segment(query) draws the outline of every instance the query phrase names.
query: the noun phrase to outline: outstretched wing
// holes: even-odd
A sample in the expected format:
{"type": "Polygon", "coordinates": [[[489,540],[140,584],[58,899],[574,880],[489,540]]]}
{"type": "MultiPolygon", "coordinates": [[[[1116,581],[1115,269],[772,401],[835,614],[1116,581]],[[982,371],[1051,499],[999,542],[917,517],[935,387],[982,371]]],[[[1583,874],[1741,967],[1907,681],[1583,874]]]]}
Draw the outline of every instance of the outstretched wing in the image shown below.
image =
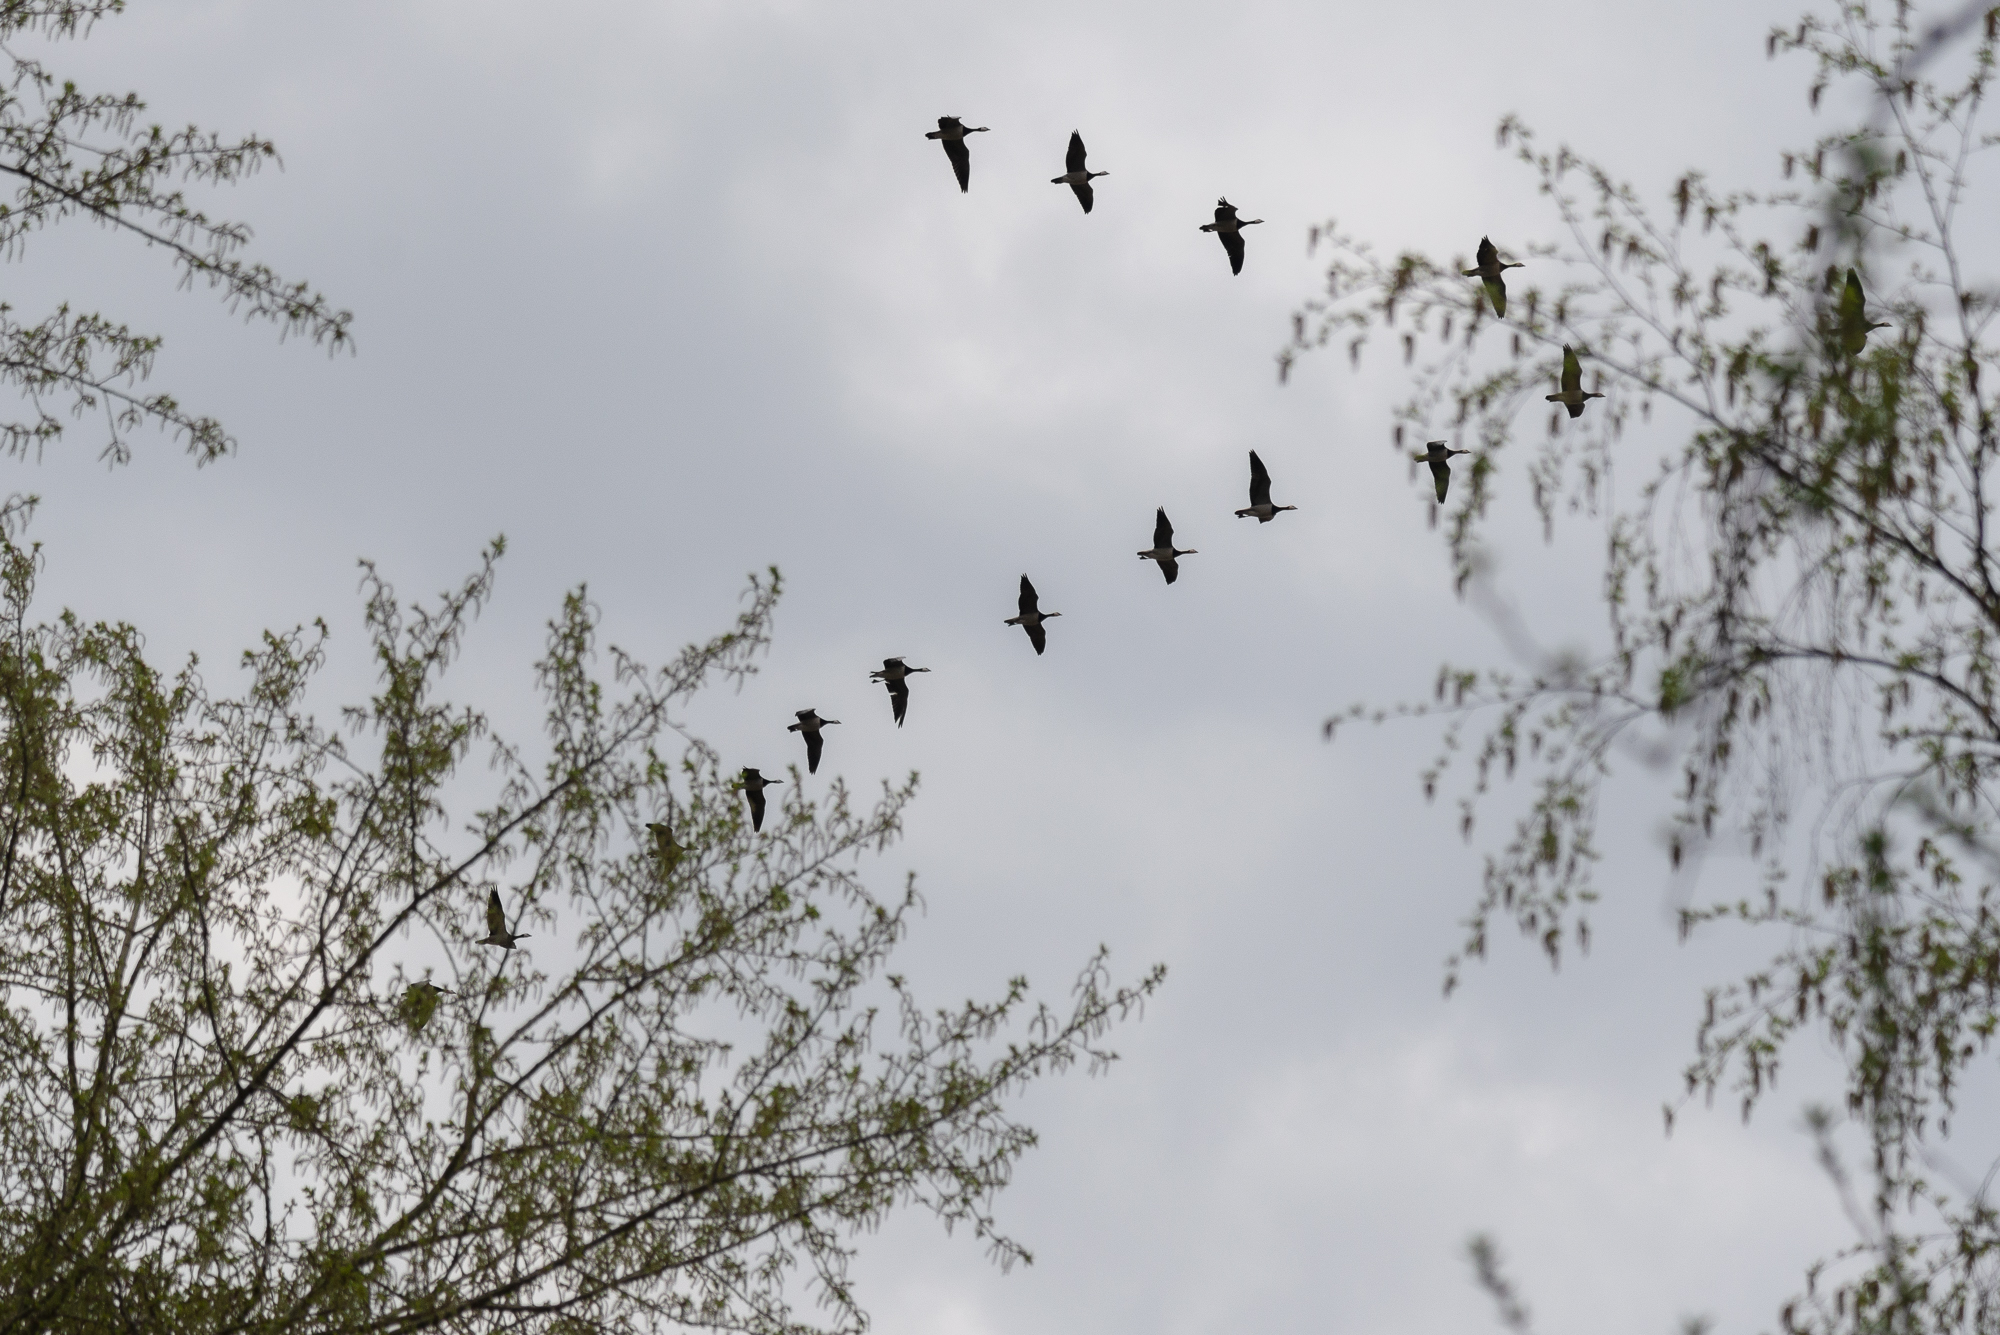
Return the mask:
{"type": "Polygon", "coordinates": [[[962,192],[969,192],[970,163],[969,148],[963,138],[944,138],[943,144],[962,192]]]}
{"type": "Polygon", "coordinates": [[[1154,548],[1160,550],[1172,550],[1173,528],[1162,506],[1157,511],[1156,525],[1154,532],[1154,548]]]}
{"type": "Polygon", "coordinates": [[[1086,171],[1086,149],[1079,132],[1073,131],[1068,144],[1066,159],[1067,172],[1078,173],[1086,171]]]}
{"type": "Polygon", "coordinates": [[[1071,187],[1083,210],[1087,215],[1092,211],[1094,203],[1094,190],[1087,180],[1071,181],[1071,187]]]}
{"type": "Polygon", "coordinates": [[[1483,286],[1497,318],[1505,318],[1507,299],[1504,279],[1496,273],[1483,279],[1483,286]]]}
{"type": "Polygon", "coordinates": [[[1229,257],[1232,274],[1240,275],[1245,253],[1244,240],[1239,231],[1223,231],[1218,229],[1218,235],[1229,257]]]}
{"type": "Polygon", "coordinates": [[[1252,507],[1262,506],[1270,504],[1271,478],[1256,452],[1252,449],[1249,453],[1251,473],[1249,494],[1252,507]]]}
{"type": "Polygon", "coordinates": [[[1483,236],[1476,253],[1476,262],[1480,268],[1489,268],[1498,264],[1497,248],[1491,243],[1490,238],[1483,236]]]}
{"type": "Polygon", "coordinates": [[[816,731],[805,732],[809,766],[809,773],[815,773],[823,751],[823,737],[816,731]]]}
{"type": "Polygon", "coordinates": [[[1448,462],[1441,459],[1430,460],[1429,465],[1434,477],[1436,497],[1439,503],[1445,502],[1450,480],[1450,470],[1448,462]]]}
{"type": "Polygon", "coordinates": [[[490,890],[486,910],[486,923],[489,935],[502,936],[507,934],[507,925],[503,907],[497,890],[490,890]]]}
{"type": "Polygon", "coordinates": [[[1178,571],[1177,560],[1172,557],[1167,557],[1158,561],[1167,584],[1171,585],[1177,579],[1178,571]]]}
{"type": "Polygon", "coordinates": [[[1018,604],[1019,615],[1023,617],[1034,617],[1038,611],[1038,594],[1026,574],[1021,577],[1018,604]]]}
{"type": "Polygon", "coordinates": [[[889,689],[894,720],[899,727],[904,723],[909,697],[909,691],[907,685],[901,682],[890,682],[889,689]]]}
{"type": "Polygon", "coordinates": [[[1025,622],[1024,627],[1038,656],[1044,654],[1046,643],[1045,629],[1040,622],[1025,622]]]}
{"type": "Polygon", "coordinates": [[[745,786],[745,792],[752,819],[753,831],[760,831],[765,812],[766,802],[761,786],[745,786]]]}
{"type": "MultiPolygon", "coordinates": [[[[1569,395],[1581,392],[1581,369],[1579,360],[1571,347],[1565,344],[1560,386],[1563,393],[1569,395]]],[[[1572,412],[1572,416],[1576,416],[1577,412],[1572,412]]],[[[1582,405],[1577,405],[1579,412],[1582,405]]]]}

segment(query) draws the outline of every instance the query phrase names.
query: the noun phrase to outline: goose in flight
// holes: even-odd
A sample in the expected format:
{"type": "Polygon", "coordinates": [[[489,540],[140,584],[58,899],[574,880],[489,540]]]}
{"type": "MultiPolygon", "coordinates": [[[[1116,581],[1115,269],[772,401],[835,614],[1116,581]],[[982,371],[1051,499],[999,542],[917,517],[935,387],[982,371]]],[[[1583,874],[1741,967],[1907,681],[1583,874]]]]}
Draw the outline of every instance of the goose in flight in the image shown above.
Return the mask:
{"type": "Polygon", "coordinates": [[[1450,481],[1449,457],[1471,453],[1470,451],[1449,449],[1445,441],[1427,442],[1426,453],[1413,456],[1416,461],[1428,463],[1434,479],[1437,499],[1440,504],[1445,501],[1450,481]]]}
{"type": "Polygon", "coordinates": [[[1251,477],[1249,490],[1251,505],[1247,508],[1235,511],[1236,517],[1256,517],[1260,523],[1269,522],[1278,512],[1296,510],[1296,506],[1273,506],[1270,495],[1271,483],[1269,473],[1253,449],[1249,454],[1251,477]]]}
{"type": "Polygon", "coordinates": [[[1069,141],[1066,160],[1066,170],[1064,174],[1051,179],[1051,183],[1070,185],[1086,215],[1091,212],[1094,204],[1094,192],[1090,182],[1093,178],[1105,176],[1110,173],[1089,171],[1086,166],[1086,149],[1079,132],[1073,131],[1069,141]]]}
{"type": "Polygon", "coordinates": [[[1497,250],[1488,237],[1483,237],[1476,253],[1477,264],[1475,268],[1462,270],[1463,276],[1480,276],[1496,317],[1504,318],[1506,310],[1506,289],[1503,274],[1506,269],[1525,267],[1522,263],[1501,263],[1497,250]]]}
{"type": "Polygon", "coordinates": [[[1173,545],[1173,528],[1162,507],[1157,509],[1153,548],[1137,552],[1138,557],[1157,561],[1168,585],[1176,581],[1178,572],[1177,556],[1189,554],[1199,554],[1193,549],[1176,549],[1173,545]]]}
{"type": "Polygon", "coordinates": [[[898,727],[903,726],[909,699],[907,676],[912,673],[931,671],[927,668],[912,668],[907,666],[901,656],[883,659],[883,668],[870,674],[870,681],[880,681],[886,685],[892,702],[893,717],[898,727]]]}
{"type": "Polygon", "coordinates": [[[1038,594],[1026,574],[1021,577],[1018,603],[1019,615],[1005,620],[1004,624],[1023,626],[1037,654],[1043,654],[1046,642],[1044,624],[1046,620],[1062,615],[1058,612],[1042,612],[1038,605],[1038,594]]]}
{"type": "Polygon", "coordinates": [[[958,117],[945,116],[938,118],[938,129],[927,133],[926,138],[940,141],[951,163],[962,193],[969,191],[970,164],[969,151],[964,139],[971,133],[987,132],[989,127],[967,127],[958,117]]]}
{"type": "Polygon", "coordinates": [[[1214,222],[1201,225],[1200,231],[1216,233],[1229,257],[1232,274],[1240,274],[1245,254],[1241,228],[1262,223],[1262,219],[1239,220],[1236,209],[1224,198],[1220,198],[1214,212],[1214,222]]]}
{"type": "Polygon", "coordinates": [[[425,979],[410,984],[406,989],[398,1006],[400,1015],[414,1032],[421,1032],[438,1007],[442,996],[452,994],[450,989],[445,989],[425,979]]]}
{"type": "Polygon", "coordinates": [[[788,731],[800,732],[806,741],[809,766],[809,773],[815,773],[822,753],[823,741],[821,730],[824,726],[839,724],[840,720],[828,720],[820,718],[812,708],[796,712],[797,722],[787,727],[788,731]]]}
{"type": "Polygon", "coordinates": [[[781,782],[765,779],[757,768],[746,767],[741,771],[739,786],[745,793],[752,818],[753,832],[760,831],[766,810],[765,787],[782,786],[781,782]]]}
{"type": "Polygon", "coordinates": [[[660,860],[664,874],[671,875],[687,850],[675,841],[670,825],[658,822],[646,824],[646,829],[652,834],[655,851],[660,860]]]}
{"type": "Polygon", "coordinates": [[[480,939],[477,944],[496,945],[505,950],[514,949],[518,940],[527,939],[529,934],[508,931],[503,907],[497,890],[490,891],[486,909],[486,923],[489,935],[480,939]]]}
{"type": "Polygon", "coordinates": [[[1560,377],[1560,392],[1544,396],[1546,401],[1561,403],[1565,406],[1571,419],[1580,417],[1588,400],[1606,397],[1600,393],[1583,391],[1581,369],[1578,357],[1570,346],[1563,345],[1563,364],[1560,377]]]}
{"type": "Polygon", "coordinates": [[[1868,322],[1866,314],[1866,298],[1858,272],[1851,267],[1847,273],[1838,308],[1839,331],[1843,350],[1850,356],[1855,356],[1864,350],[1869,332],[1878,328],[1891,327],[1885,322],[1868,322]]]}

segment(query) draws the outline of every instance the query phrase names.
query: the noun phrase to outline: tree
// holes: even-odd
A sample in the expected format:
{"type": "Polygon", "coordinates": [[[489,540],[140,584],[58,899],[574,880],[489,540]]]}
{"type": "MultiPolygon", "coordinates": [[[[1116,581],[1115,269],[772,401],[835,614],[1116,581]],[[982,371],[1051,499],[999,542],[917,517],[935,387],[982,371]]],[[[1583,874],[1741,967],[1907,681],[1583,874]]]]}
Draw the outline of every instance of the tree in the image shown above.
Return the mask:
{"type": "Polygon", "coordinates": [[[701,687],[741,680],[767,641],[778,578],[753,581],[735,628],[655,669],[597,644],[597,615],[581,589],[565,600],[535,670],[547,717],[540,757],[498,738],[483,714],[443,698],[443,677],[493,584],[497,542],[474,577],[433,604],[404,606],[371,567],[364,586],[378,692],[328,729],[304,711],[328,638],[324,624],[269,635],[242,659],[249,681],[241,696],[213,695],[192,661],[170,674],[149,663],[133,627],[32,617],[39,550],[21,543],[17,502],[0,546],[0,979],[8,1000],[0,1019],[0,1331],[620,1331],[675,1325],[773,1333],[821,1329],[788,1305],[804,1278],[841,1331],[865,1324],[844,1277],[853,1233],[910,1204],[972,1229],[1004,1263],[1027,1254],[995,1226],[990,1202],[1034,1136],[1006,1113],[1008,1097],[1041,1074],[1112,1060],[1099,1040],[1159,984],[1161,970],[1117,987],[1098,952],[1062,1013],[1032,1003],[1020,978],[993,999],[927,1010],[886,966],[918,900],[914,883],[883,899],[863,887],[857,862],[892,845],[916,778],[858,807],[838,780],[815,802],[795,781],[766,831],[753,833],[717,753],[680,735],[672,716],[701,687]],[[495,893],[521,948],[478,944],[495,893]],[[665,823],[685,852],[668,867],[645,827],[665,823]]]}
{"type": "MultiPolygon", "coordinates": [[[[1769,50],[1814,61],[1813,108],[1834,85],[1865,95],[1866,116],[1778,159],[1787,185],[1727,193],[1690,170],[1657,210],[1609,169],[1505,119],[1498,132],[1552,206],[1561,239],[1520,249],[1530,263],[1505,320],[1496,319],[1468,265],[1406,253],[1386,262],[1330,225],[1313,233],[1331,252],[1326,291],[1300,308],[1280,372],[1313,348],[1396,337],[1407,364],[1435,337],[1392,438],[1404,451],[1437,434],[1476,449],[1445,530],[1459,591],[1477,589],[1505,489],[1524,498],[1543,526],[1602,523],[1607,644],[1596,656],[1538,654],[1524,672],[1442,669],[1432,701],[1352,709],[1329,722],[1430,713],[1448,719],[1445,753],[1422,781],[1433,796],[1465,741],[1460,817],[1469,836],[1477,809],[1519,771],[1530,786],[1510,836],[1491,852],[1446,988],[1507,918],[1558,961],[1567,945],[1587,946],[1599,800],[1620,759],[1666,754],[1675,779],[1667,857],[1674,868],[1724,839],[1754,853],[1762,891],[1684,911],[1683,933],[1724,920],[1783,933],[1767,968],[1709,992],[1686,1082],[1689,1095],[1731,1091],[1749,1116],[1799,1034],[1824,1035],[1845,1058],[1846,1110],[1870,1138],[1872,1200],[1852,1203],[1861,1243],[1783,1313],[1788,1331],[1989,1329],[2000,1314],[2000,1220],[1980,1183],[1939,1182],[1926,1153],[1949,1130],[1964,1075],[1987,1059],[2000,1019],[1995,783],[2000,774],[2000,581],[1990,512],[1999,483],[1991,329],[2000,291],[1977,273],[1961,209],[1990,141],[1978,122],[1994,66],[2000,11],[1979,5],[1924,26],[1907,5],[1846,0],[1770,36],[1769,50]],[[1565,346],[1577,351],[1606,399],[1535,433],[1528,413],[1554,388],[1565,346]],[[1804,808],[1821,816],[1802,854],[1778,840],[1804,808]],[[1616,473],[1645,476],[1635,492],[1614,489],[1616,473]]],[[[1824,1162],[1847,1192],[1827,1117],[1818,1118],[1824,1162]]]]}
{"type": "MultiPolygon", "coordinates": [[[[251,235],[245,224],[211,218],[188,201],[185,185],[236,183],[278,157],[273,144],[253,136],[234,140],[193,126],[174,131],[140,119],[147,106],[135,94],[90,94],[7,45],[25,34],[51,39],[82,38],[100,18],[123,11],[125,0],[0,0],[0,52],[7,72],[0,80],[0,174],[17,182],[12,203],[0,203],[0,254],[19,259],[36,232],[81,217],[168,253],[187,287],[199,282],[219,291],[232,310],[334,350],[350,346],[350,313],[334,309],[322,295],[239,255],[251,235]]],[[[101,417],[106,435],[104,458],[125,462],[132,430],[148,425],[168,430],[202,463],[229,452],[235,443],[216,419],[189,411],[168,393],[143,393],[162,341],[98,313],[74,312],[67,303],[30,324],[18,320],[12,307],[0,302],[0,383],[20,390],[26,410],[0,421],[0,448],[13,457],[35,454],[65,432],[64,415],[101,417]]]]}

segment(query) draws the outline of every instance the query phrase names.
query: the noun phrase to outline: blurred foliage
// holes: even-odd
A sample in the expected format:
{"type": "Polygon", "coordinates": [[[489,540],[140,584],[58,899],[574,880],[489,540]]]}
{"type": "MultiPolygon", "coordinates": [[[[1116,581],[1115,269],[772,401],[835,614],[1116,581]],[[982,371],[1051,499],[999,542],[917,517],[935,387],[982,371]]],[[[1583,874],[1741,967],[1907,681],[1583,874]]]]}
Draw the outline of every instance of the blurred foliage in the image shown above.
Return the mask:
{"type": "Polygon", "coordinates": [[[475,576],[431,604],[405,606],[370,568],[365,616],[380,686],[331,729],[304,711],[305,694],[326,657],[324,625],[269,635],[243,658],[243,693],[214,695],[192,661],[173,673],[149,663],[135,628],[31,613],[40,555],[19,537],[26,503],[11,504],[0,542],[0,1165],[0,1331],[641,1331],[668,1325],[770,1334],[866,1328],[845,1278],[854,1235],[908,1205],[974,1230],[1003,1264],[1027,1254],[997,1228],[989,1207],[1034,1134],[1007,1114],[1013,1095],[1044,1074],[1113,1059],[1100,1040],[1160,982],[1114,985],[1098,951],[1060,1012],[1032,1001],[1021,978],[990,999],[927,1009],[886,965],[919,902],[913,885],[880,899],[861,883],[859,862],[895,842],[915,778],[858,807],[838,779],[814,802],[795,781],[763,834],[752,833],[719,755],[681,734],[673,718],[704,685],[740,682],[767,641],[778,579],[753,581],[735,627],[656,669],[597,643],[596,612],[580,589],[564,601],[535,672],[547,719],[535,757],[442,693],[444,676],[492,587],[498,543],[475,576]],[[534,932],[530,950],[476,944],[491,890],[534,932]],[[670,820],[687,850],[673,877],[662,875],[647,822],[670,820]]]}
{"type": "MultiPolygon", "coordinates": [[[[186,187],[234,184],[278,158],[274,145],[256,137],[232,139],[193,126],[175,130],[144,119],[148,107],[136,94],[89,93],[19,50],[23,38],[49,43],[86,37],[97,21],[124,10],[123,0],[0,0],[0,176],[14,182],[12,201],[0,200],[0,256],[23,258],[35,233],[80,217],[167,253],[188,287],[198,283],[219,291],[230,309],[334,350],[350,346],[350,313],[334,309],[321,294],[240,255],[251,235],[245,224],[211,218],[188,199],[186,187]]],[[[24,410],[0,419],[0,450],[13,457],[35,454],[66,431],[65,417],[98,419],[106,435],[103,457],[117,464],[129,459],[129,433],[147,424],[165,429],[202,463],[229,452],[235,443],[216,419],[191,413],[170,394],[143,391],[163,341],[101,314],[74,310],[66,303],[34,320],[23,321],[10,303],[0,302],[0,383],[20,390],[24,410]]]]}
{"type": "MultiPolygon", "coordinates": [[[[1936,1168],[1967,1075],[1989,1061],[2000,1018],[2000,911],[1994,780],[2000,773],[2000,595],[1987,483],[1996,483],[1994,237],[1978,168],[1992,142],[1978,120],[1993,70],[2000,11],[1977,5],[1926,23],[1908,4],[1843,3],[1769,36],[1769,54],[1812,61],[1811,106],[1857,108],[1849,124],[1779,158],[1775,189],[1727,192],[1690,170],[1654,204],[1608,169],[1507,119],[1497,133],[1553,209],[1557,239],[1500,250],[1523,261],[1507,320],[1495,321],[1465,263],[1405,252],[1388,261],[1328,224],[1312,240],[1331,253],[1325,291],[1300,309],[1281,372],[1316,347],[1359,357],[1386,342],[1414,369],[1415,389],[1393,433],[1399,450],[1438,436],[1476,451],[1444,529],[1459,590],[1493,606],[1486,541],[1508,481],[1550,535],[1569,523],[1601,525],[1606,641],[1600,653],[1539,652],[1518,622],[1502,627],[1529,663],[1519,672],[1444,667],[1430,702],[1352,708],[1327,724],[1433,713],[1449,720],[1442,756],[1422,777],[1427,795],[1456,781],[1462,831],[1505,780],[1525,779],[1526,800],[1487,866],[1447,988],[1508,919],[1556,960],[1588,939],[1600,798],[1617,761],[1673,776],[1662,856],[1686,877],[1709,849],[1751,854],[1763,888],[1743,899],[1684,908],[1683,933],[1723,920],[1777,929],[1785,942],[1764,969],[1709,993],[1686,1083],[1689,1096],[1732,1095],[1748,1117],[1799,1036],[1828,1045],[1844,1060],[1846,1115],[1867,1134],[1873,1189],[1852,1201],[1857,1247],[1816,1270],[1782,1319],[1791,1332],[1992,1330],[2000,1320],[2000,1226],[1986,1189],[1936,1168]],[[1606,398],[1572,424],[1558,407],[1536,419],[1569,344],[1606,398]],[[1810,828],[1803,854],[1780,837],[1804,816],[1810,828]]],[[[1822,1161],[1849,1192],[1825,1119],[1822,1161]]]]}

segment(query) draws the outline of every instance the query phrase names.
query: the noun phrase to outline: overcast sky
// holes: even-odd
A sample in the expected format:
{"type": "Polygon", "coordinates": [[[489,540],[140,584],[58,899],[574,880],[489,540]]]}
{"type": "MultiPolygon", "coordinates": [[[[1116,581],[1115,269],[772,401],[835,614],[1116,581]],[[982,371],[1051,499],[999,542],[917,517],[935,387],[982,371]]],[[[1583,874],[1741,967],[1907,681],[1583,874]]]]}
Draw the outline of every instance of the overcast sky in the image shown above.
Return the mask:
{"type": "MultiPolygon", "coordinates": [[[[510,540],[498,594],[455,677],[457,692],[530,733],[529,664],[563,589],[587,581],[610,640],[655,659],[724,627],[749,572],[777,563],[789,581],[773,655],[749,690],[704,701],[691,722],[736,765],[792,762],[791,710],[838,716],[824,766],[860,785],[922,771],[907,841],[874,870],[883,891],[914,867],[930,905],[899,966],[938,1002],[993,990],[1017,971],[1056,997],[1100,940],[1126,977],[1161,959],[1172,972],[1108,1079],[1069,1078],[1027,1100],[1043,1139],[999,1208],[1037,1263],[1001,1277],[972,1242],[912,1217],[863,1242],[859,1293],[886,1335],[1219,1335],[1223,1331],[1407,1332],[1495,1328],[1462,1255],[1470,1232],[1497,1233],[1546,1333],[1670,1330],[1685,1313],[1766,1329],[1809,1260],[1851,1240],[1797,1119],[1829,1087],[1801,1069],[1745,1128],[1726,1106],[1663,1131],[1707,983],[1778,947],[1724,937],[1676,948],[1647,780],[1611,806],[1595,953],[1557,975],[1510,933],[1450,1002],[1438,986],[1497,820],[1466,843],[1417,786],[1437,736],[1413,724],[1321,742],[1320,721],[1347,703],[1427,694],[1438,661],[1507,663],[1493,630],[1455,597],[1421,478],[1387,444],[1400,367],[1313,359],[1280,389],[1272,358],[1316,280],[1305,231],[1330,216],[1382,248],[1468,253],[1483,232],[1512,247],[1553,232],[1530,178],[1493,145],[1504,112],[1604,159],[1657,198],[1692,163],[1726,186],[1770,184],[1778,151],[1810,135],[1803,62],[1766,62],[1763,37],[1796,3],[1178,4],[409,0],[313,5],[187,0],[136,4],[58,66],[94,88],[142,91],[159,119],[275,138],[286,166],[210,203],[257,228],[257,255],[355,311],[358,355],[328,359],[178,290],[163,260],[88,228],[40,239],[6,274],[9,301],[32,316],[63,297],[169,335],[157,382],[238,434],[240,456],[199,472],[167,440],[140,439],[132,467],[107,472],[87,430],[9,476],[41,496],[49,603],[139,624],[164,662],[198,650],[219,689],[259,629],[325,616],[337,634],[331,687],[366,689],[354,560],[370,556],[410,596],[455,583],[497,532],[510,540]],[[1259,217],[1240,278],[1200,226],[1220,194],[1259,217]],[[1042,659],[1005,619],[1023,570],[1060,612],[1042,659]],[[900,732],[867,671],[890,653],[928,667],[900,732]],[[969,196],[925,133],[942,113],[980,123],[969,196]],[[1102,171],[1092,216],[1049,180],[1076,128],[1102,171]],[[1254,447],[1296,511],[1265,527],[1237,519],[1254,447]],[[1194,555],[1173,588],[1138,559],[1159,504],[1194,555]]],[[[1500,579],[1538,636],[1592,644],[1593,538],[1547,550],[1518,516],[1502,524],[1500,579]]]]}

